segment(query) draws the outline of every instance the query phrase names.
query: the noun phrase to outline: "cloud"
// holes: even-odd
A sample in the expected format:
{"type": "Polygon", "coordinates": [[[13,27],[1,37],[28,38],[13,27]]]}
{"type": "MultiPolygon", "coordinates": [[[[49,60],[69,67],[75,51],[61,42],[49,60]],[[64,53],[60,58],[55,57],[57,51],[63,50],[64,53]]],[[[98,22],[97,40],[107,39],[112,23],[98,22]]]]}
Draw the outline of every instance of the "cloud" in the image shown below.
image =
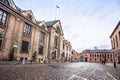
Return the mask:
{"type": "Polygon", "coordinates": [[[57,0],[55,3],[55,0],[34,0],[36,1],[31,0],[24,0],[26,1],[19,0],[15,0],[15,1],[18,5],[23,7],[24,9],[28,9],[30,8],[33,12],[34,13],[37,20],[43,20],[47,21],[50,20],[54,20],[55,14],[55,9],[56,3],[60,8],[57,12],[57,19],[60,19],[62,24],[63,29],[65,38],[66,39],[71,42],[72,45],[74,49],[76,49],[78,52],[85,49],[90,49],[95,47],[93,46],[97,46],[99,48],[111,48],[109,35],[110,36],[113,30],[117,24],[120,18],[120,1],[118,0],[80,0],[68,0],[70,1],[64,0],[57,0]],[[32,1],[32,3],[30,2],[32,1]]]}

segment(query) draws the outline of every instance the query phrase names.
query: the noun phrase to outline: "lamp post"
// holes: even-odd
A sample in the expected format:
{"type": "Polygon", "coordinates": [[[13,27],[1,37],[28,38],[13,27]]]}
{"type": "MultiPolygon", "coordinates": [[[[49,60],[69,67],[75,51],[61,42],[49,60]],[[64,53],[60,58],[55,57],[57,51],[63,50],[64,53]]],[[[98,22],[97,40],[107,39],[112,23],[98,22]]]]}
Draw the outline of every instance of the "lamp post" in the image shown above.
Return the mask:
{"type": "Polygon", "coordinates": [[[115,49],[113,47],[113,57],[114,61],[113,65],[114,63],[114,68],[117,68],[115,59],[115,55],[114,51],[115,49]]]}
{"type": "Polygon", "coordinates": [[[16,42],[14,42],[13,47],[13,60],[15,60],[15,49],[18,47],[16,42]]]}

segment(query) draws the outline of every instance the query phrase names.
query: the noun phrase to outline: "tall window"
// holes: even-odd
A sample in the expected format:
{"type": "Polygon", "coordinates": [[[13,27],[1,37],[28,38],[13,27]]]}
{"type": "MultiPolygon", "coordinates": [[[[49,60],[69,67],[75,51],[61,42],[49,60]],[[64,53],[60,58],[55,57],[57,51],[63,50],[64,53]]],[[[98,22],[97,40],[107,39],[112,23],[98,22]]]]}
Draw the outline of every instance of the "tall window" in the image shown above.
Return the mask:
{"type": "Polygon", "coordinates": [[[119,41],[120,39],[120,30],[119,32],[119,41]]]}
{"type": "Polygon", "coordinates": [[[4,39],[4,35],[2,34],[0,34],[0,50],[2,50],[4,39]]]}
{"type": "Polygon", "coordinates": [[[26,35],[30,35],[31,27],[31,25],[30,25],[26,23],[25,22],[24,28],[24,32],[26,35]]]}
{"type": "Polygon", "coordinates": [[[40,34],[40,41],[44,41],[45,35],[44,31],[43,33],[42,31],[40,34]]]}
{"type": "Polygon", "coordinates": [[[29,42],[26,41],[22,41],[22,45],[21,50],[22,53],[28,53],[29,42]]]}
{"type": "Polygon", "coordinates": [[[112,50],[113,48],[113,41],[111,40],[112,50]]]}
{"type": "Polygon", "coordinates": [[[118,48],[118,42],[117,35],[115,36],[116,38],[116,45],[118,48]]]}
{"type": "Polygon", "coordinates": [[[3,42],[1,38],[0,39],[0,51],[2,48],[2,42],[3,42]]]}
{"type": "Polygon", "coordinates": [[[1,1],[6,4],[9,5],[9,1],[7,0],[0,0],[1,1]]]}
{"type": "Polygon", "coordinates": [[[115,48],[115,39],[113,37],[113,48],[115,48]]]}
{"type": "Polygon", "coordinates": [[[0,25],[5,25],[7,17],[7,13],[4,11],[0,9],[0,25]]]}
{"type": "Polygon", "coordinates": [[[43,50],[44,48],[41,44],[39,47],[39,54],[42,55],[43,55],[43,50]]]}
{"type": "Polygon", "coordinates": [[[57,47],[58,43],[58,37],[56,35],[54,39],[55,47],[57,47]]]}

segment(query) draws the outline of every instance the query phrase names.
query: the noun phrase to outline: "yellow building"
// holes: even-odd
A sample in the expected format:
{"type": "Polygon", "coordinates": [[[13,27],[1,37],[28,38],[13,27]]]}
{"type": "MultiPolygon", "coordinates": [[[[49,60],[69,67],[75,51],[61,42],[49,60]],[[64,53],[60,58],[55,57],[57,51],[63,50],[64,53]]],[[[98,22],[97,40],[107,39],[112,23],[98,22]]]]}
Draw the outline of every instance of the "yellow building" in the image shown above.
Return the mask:
{"type": "Polygon", "coordinates": [[[91,49],[87,49],[85,50],[80,53],[81,55],[80,59],[81,58],[83,58],[79,60],[86,62],[102,62],[104,60],[107,62],[112,62],[113,61],[112,57],[113,58],[112,54],[112,50],[101,49],[89,50],[91,49]]]}
{"type": "Polygon", "coordinates": [[[114,62],[116,62],[120,64],[120,21],[119,21],[112,33],[110,37],[111,41],[112,49],[113,54],[114,58],[113,56],[114,62]]]}

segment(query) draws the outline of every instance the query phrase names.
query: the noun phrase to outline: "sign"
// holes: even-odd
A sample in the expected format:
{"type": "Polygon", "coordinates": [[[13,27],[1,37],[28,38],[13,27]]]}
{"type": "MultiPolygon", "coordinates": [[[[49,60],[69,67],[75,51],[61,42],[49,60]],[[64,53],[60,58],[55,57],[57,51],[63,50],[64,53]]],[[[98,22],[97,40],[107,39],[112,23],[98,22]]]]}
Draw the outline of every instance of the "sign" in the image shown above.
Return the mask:
{"type": "Polygon", "coordinates": [[[14,48],[17,48],[18,47],[16,41],[13,45],[14,48]]]}

